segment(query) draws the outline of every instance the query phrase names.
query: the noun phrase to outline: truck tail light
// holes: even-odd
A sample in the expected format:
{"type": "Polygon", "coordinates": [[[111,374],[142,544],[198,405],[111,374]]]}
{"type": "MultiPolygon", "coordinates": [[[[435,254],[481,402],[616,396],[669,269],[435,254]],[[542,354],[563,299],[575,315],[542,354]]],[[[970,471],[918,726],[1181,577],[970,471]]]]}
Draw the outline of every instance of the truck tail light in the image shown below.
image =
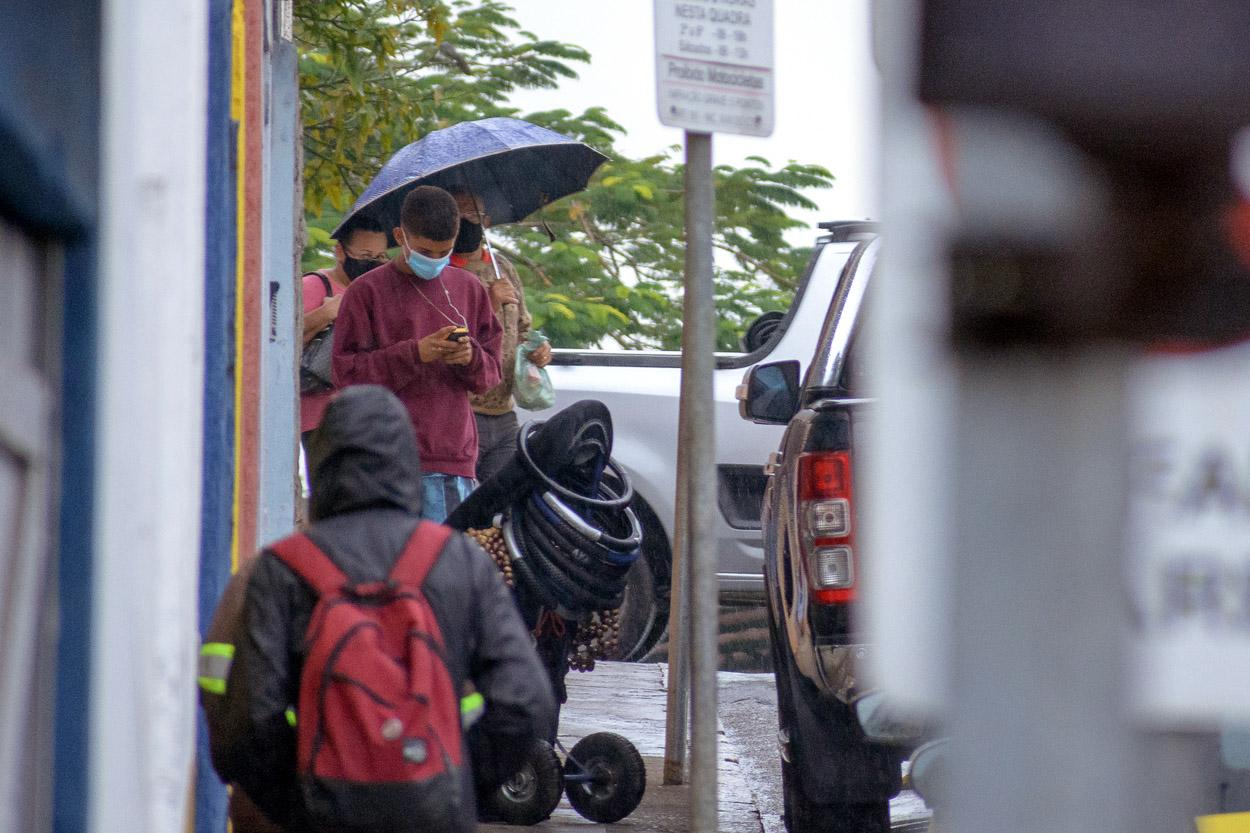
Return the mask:
{"type": "Polygon", "coordinates": [[[853,490],[851,461],[849,451],[810,452],[800,455],[798,462],[799,535],[813,600],[825,604],[853,602],[856,595],[856,577],[853,528],[853,490]]]}

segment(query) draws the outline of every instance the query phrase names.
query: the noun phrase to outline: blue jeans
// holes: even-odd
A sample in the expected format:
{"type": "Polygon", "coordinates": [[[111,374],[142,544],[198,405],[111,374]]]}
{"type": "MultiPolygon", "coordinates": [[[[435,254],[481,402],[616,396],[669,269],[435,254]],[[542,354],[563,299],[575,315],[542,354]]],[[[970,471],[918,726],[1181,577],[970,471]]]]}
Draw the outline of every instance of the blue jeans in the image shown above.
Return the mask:
{"type": "Polygon", "coordinates": [[[421,518],[442,523],[476,487],[476,482],[472,478],[439,473],[422,474],[422,505],[421,518]]]}

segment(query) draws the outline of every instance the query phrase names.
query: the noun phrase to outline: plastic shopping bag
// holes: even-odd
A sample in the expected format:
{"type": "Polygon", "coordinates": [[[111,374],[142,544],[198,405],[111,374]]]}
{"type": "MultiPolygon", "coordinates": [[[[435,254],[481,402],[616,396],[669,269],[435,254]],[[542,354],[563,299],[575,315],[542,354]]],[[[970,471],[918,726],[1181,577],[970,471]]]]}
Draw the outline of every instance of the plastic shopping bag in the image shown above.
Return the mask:
{"type": "Polygon", "coordinates": [[[517,346],[514,367],[514,397],[518,406],[527,410],[540,410],[552,407],[555,401],[553,386],[546,370],[535,365],[528,358],[529,354],[548,341],[541,331],[532,330],[525,341],[517,346]]]}

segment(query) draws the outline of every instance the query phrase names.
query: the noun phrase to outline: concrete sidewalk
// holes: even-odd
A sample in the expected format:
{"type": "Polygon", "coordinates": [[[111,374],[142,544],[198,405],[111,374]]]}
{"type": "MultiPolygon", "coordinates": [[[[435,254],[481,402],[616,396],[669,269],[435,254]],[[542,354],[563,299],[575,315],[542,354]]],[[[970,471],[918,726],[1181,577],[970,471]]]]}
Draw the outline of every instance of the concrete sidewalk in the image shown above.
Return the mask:
{"type": "MultiPolygon", "coordinates": [[[[591,822],[578,815],[563,797],[553,817],[531,829],[536,831],[590,833],[612,830],[631,830],[658,833],[686,833],[689,829],[689,786],[662,786],[666,701],[665,664],[599,663],[592,673],[571,672],[568,677],[569,700],[561,714],[560,739],[568,749],[580,738],[597,731],[611,731],[626,737],[637,746],[647,766],[647,789],[642,804],[632,815],[610,826],[591,822]]],[[[730,747],[722,731],[718,782],[720,802],[719,833],[760,833],[764,830],[750,784],[739,766],[737,750],[730,747]]],[[[519,828],[492,824],[478,827],[485,833],[506,833],[519,828]]]]}

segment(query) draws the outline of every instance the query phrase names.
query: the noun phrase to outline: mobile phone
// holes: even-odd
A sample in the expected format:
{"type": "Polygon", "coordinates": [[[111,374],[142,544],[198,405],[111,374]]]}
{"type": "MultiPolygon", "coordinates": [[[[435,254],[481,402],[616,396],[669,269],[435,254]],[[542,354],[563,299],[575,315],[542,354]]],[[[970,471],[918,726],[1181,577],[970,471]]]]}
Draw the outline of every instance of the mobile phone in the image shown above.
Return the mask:
{"type": "Polygon", "coordinates": [[[469,333],[466,327],[458,327],[446,336],[446,340],[459,343],[469,339],[469,333]]]}

